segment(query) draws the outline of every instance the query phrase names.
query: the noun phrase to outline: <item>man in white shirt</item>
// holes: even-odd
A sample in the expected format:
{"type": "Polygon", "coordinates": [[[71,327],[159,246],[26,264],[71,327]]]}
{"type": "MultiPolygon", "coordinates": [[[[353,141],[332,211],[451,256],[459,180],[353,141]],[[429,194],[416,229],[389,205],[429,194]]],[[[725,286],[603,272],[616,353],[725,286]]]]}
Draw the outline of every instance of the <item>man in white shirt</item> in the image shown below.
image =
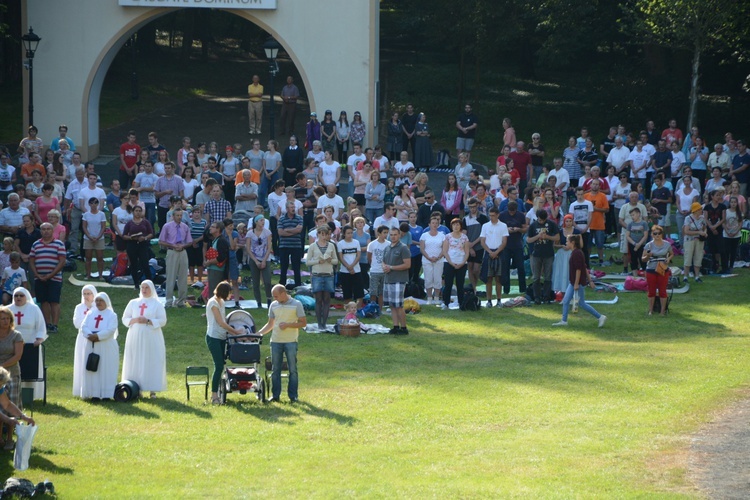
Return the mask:
{"type": "Polygon", "coordinates": [[[393,202],[389,202],[384,204],[384,214],[376,218],[373,224],[373,228],[377,228],[382,225],[386,226],[390,229],[394,228],[398,229],[400,225],[399,220],[394,216],[395,210],[395,206],[393,202]]]}
{"type": "Polygon", "coordinates": [[[646,171],[650,162],[651,157],[650,156],[643,147],[642,140],[637,140],[635,149],[628,155],[628,164],[630,168],[630,180],[646,180],[646,171]]]}
{"type": "Polygon", "coordinates": [[[671,145],[672,155],[671,172],[673,185],[676,185],[676,181],[680,176],[680,172],[683,166],[687,161],[684,153],[680,150],[680,146],[678,141],[673,141],[671,145]]]}
{"type": "Polygon", "coordinates": [[[590,237],[589,227],[591,223],[591,219],[594,212],[594,208],[592,202],[584,199],[585,192],[583,186],[576,187],[576,201],[571,203],[569,209],[569,213],[573,215],[574,219],[574,225],[578,228],[581,233],[583,244],[583,250],[586,257],[586,264],[589,265],[590,237]]]}
{"type": "Polygon", "coordinates": [[[80,165],[76,168],[74,180],[68,184],[65,196],[65,207],[67,220],[70,220],[70,231],[69,240],[71,244],[71,250],[75,255],[79,254],[81,242],[81,234],[82,213],[79,202],[79,194],[82,189],[87,186],[87,182],[85,178],[85,171],[84,166],[80,165]]]}
{"type": "Polygon", "coordinates": [[[90,211],[89,200],[92,198],[96,198],[100,200],[99,207],[103,206],[106,202],[106,194],[103,189],[97,186],[98,177],[96,173],[88,173],[87,176],[88,184],[79,190],[77,204],[83,214],[84,213],[90,211]]]}
{"type": "Polygon", "coordinates": [[[555,157],[553,160],[554,169],[548,174],[552,177],[552,175],[556,177],[556,188],[560,189],[562,193],[565,193],[570,185],[570,180],[568,171],[563,168],[563,159],[560,157],[555,157]]]}
{"type": "Polygon", "coordinates": [[[15,233],[23,227],[23,215],[30,215],[30,211],[26,208],[20,206],[20,196],[16,193],[11,193],[8,197],[8,207],[0,210],[0,232],[15,237],[15,233]]]}
{"type": "Polygon", "coordinates": [[[258,193],[258,186],[251,181],[252,173],[249,169],[243,169],[242,174],[243,182],[236,187],[235,194],[235,200],[236,202],[235,211],[245,211],[252,212],[257,203],[258,193]]]}
{"type": "Polygon", "coordinates": [[[616,174],[618,174],[628,166],[628,161],[630,153],[629,149],[623,145],[622,137],[615,137],[615,146],[609,153],[606,159],[607,164],[615,167],[616,174]]]}
{"type": "Polygon", "coordinates": [[[362,151],[361,145],[358,143],[353,143],[353,154],[348,157],[347,162],[347,169],[351,183],[354,178],[354,174],[357,164],[366,160],[366,155],[362,151]]]}
{"type": "Polygon", "coordinates": [[[486,290],[487,296],[487,307],[492,307],[492,285],[494,279],[497,298],[497,307],[502,307],[501,299],[502,295],[501,280],[502,260],[500,255],[506,245],[509,234],[507,225],[499,220],[500,211],[497,207],[493,206],[489,211],[490,222],[483,224],[480,235],[480,243],[484,251],[484,259],[482,267],[486,266],[487,272],[486,290]]]}
{"type": "Polygon", "coordinates": [[[408,152],[402,151],[400,154],[400,161],[393,164],[392,170],[395,181],[396,186],[403,184],[407,178],[409,169],[415,169],[414,164],[408,160],[408,152]]]}
{"type": "Polygon", "coordinates": [[[334,183],[327,186],[327,192],[325,196],[321,196],[318,200],[317,209],[317,213],[322,213],[324,208],[328,206],[333,206],[334,210],[333,219],[339,220],[345,209],[345,206],[342,197],[336,194],[336,187],[334,183]]]}

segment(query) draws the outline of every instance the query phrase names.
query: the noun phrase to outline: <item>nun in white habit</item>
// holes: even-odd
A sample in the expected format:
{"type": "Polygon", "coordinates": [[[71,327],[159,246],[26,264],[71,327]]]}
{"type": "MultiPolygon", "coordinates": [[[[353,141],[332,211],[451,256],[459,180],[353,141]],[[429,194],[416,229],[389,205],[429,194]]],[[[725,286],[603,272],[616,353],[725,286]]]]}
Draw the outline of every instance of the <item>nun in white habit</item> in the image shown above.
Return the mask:
{"type": "Polygon", "coordinates": [[[156,392],[165,391],[167,387],[166,364],[166,351],[162,328],[167,323],[167,317],[164,306],[159,300],[152,280],[144,280],[140,286],[140,294],[139,298],[131,300],[123,313],[122,322],[128,329],[124,353],[122,376],[122,380],[132,380],[138,384],[142,393],[149,391],[151,399],[156,397],[156,392]]]}
{"type": "MultiPolygon", "coordinates": [[[[9,308],[14,316],[15,328],[22,336],[25,344],[32,344],[37,347],[48,338],[46,323],[42,311],[35,303],[30,293],[26,288],[18,287],[13,292],[13,300],[9,308]]],[[[21,382],[21,388],[34,388],[34,400],[39,400],[44,398],[44,382],[21,382]]],[[[44,358],[40,349],[37,379],[44,379],[44,358]]]]}
{"type": "Polygon", "coordinates": [[[86,285],[82,288],[81,295],[81,303],[77,305],[74,311],[73,320],[74,326],[79,333],[85,317],[95,306],[94,301],[95,296],[97,293],[97,289],[92,285],[86,285]]]}
{"type": "Polygon", "coordinates": [[[95,295],[94,301],[95,307],[86,314],[76,339],[74,362],[73,395],[84,399],[93,398],[99,398],[103,399],[112,398],[118,381],[119,364],[118,325],[118,317],[112,308],[110,299],[106,293],[101,292],[95,295]],[[100,358],[97,371],[90,371],[86,368],[88,357],[91,352],[98,354],[100,358]]]}

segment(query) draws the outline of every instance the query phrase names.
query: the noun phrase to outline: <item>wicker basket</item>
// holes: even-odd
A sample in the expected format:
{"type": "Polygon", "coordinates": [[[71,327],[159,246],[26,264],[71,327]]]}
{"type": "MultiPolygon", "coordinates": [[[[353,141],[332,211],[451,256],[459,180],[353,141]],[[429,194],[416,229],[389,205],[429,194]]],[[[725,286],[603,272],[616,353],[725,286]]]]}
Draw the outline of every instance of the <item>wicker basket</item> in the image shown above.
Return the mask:
{"type": "Polygon", "coordinates": [[[341,324],[339,327],[341,336],[352,337],[358,337],[360,334],[360,324],[341,324]]]}

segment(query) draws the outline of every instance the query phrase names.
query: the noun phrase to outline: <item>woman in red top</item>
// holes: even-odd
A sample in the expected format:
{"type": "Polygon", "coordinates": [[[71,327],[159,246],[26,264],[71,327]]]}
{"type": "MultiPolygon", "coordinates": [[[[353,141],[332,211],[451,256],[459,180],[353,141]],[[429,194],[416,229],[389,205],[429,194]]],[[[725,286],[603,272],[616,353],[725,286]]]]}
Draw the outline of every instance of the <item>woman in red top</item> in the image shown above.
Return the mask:
{"type": "Polygon", "coordinates": [[[563,299],[563,309],[561,321],[553,324],[553,326],[567,326],[567,320],[570,303],[575,298],[578,306],[598,319],[598,327],[603,327],[606,321],[607,317],[599,313],[591,306],[585,302],[584,292],[587,284],[594,288],[594,284],[590,280],[589,272],[586,266],[585,260],[585,256],[582,250],[582,240],[580,235],[574,234],[567,237],[567,247],[571,252],[569,263],[569,284],[563,299]]]}

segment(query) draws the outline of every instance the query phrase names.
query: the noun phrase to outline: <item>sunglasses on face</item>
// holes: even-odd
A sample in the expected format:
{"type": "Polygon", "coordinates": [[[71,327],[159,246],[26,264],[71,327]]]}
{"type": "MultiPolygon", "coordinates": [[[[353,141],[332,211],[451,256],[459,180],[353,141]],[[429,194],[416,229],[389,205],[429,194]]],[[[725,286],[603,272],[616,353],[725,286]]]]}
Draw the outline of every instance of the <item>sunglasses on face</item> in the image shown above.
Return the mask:
{"type": "Polygon", "coordinates": [[[660,235],[663,233],[660,231],[653,231],[652,234],[655,235],[660,235]]]}

